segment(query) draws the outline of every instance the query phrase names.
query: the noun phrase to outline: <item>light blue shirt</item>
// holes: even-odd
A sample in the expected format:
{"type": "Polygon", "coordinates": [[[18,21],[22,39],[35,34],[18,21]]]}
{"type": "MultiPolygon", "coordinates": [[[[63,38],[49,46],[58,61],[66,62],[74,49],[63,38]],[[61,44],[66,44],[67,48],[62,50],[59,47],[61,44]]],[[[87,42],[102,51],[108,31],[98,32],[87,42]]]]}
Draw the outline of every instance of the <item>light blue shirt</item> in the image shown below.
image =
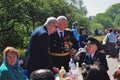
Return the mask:
{"type": "Polygon", "coordinates": [[[79,34],[77,30],[78,29],[72,29],[74,36],[77,40],[78,42],[80,40],[79,37],[80,39],[79,34]]]}
{"type": "Polygon", "coordinates": [[[92,59],[94,58],[95,53],[91,53],[93,54],[90,54],[92,59]]]}
{"type": "Polygon", "coordinates": [[[112,32],[108,33],[106,36],[106,40],[108,38],[109,39],[108,42],[115,43],[116,43],[116,35],[112,32]]]}

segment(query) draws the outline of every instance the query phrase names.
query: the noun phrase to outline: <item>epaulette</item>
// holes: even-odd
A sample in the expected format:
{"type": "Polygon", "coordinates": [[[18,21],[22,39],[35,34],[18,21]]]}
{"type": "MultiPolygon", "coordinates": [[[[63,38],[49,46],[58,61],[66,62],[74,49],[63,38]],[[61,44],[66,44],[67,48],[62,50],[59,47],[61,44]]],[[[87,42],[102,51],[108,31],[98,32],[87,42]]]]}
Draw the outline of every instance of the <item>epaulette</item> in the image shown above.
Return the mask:
{"type": "Polygon", "coordinates": [[[72,30],[73,29],[67,28],[66,29],[66,30],[71,32],[72,30]]]}

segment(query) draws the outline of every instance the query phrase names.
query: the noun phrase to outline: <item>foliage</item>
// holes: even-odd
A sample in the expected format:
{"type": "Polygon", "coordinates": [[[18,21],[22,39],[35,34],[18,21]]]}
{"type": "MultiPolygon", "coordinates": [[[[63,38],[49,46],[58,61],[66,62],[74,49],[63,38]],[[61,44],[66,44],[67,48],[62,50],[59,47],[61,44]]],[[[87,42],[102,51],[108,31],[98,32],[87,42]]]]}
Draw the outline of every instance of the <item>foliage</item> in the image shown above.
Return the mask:
{"type": "Polygon", "coordinates": [[[69,0],[70,4],[76,7],[77,9],[76,8],[77,12],[78,13],[84,15],[85,15],[87,14],[87,10],[85,6],[83,6],[83,1],[81,0],[69,0]]]}
{"type": "Polygon", "coordinates": [[[116,15],[120,13],[120,3],[116,3],[118,4],[115,4],[111,6],[106,10],[105,14],[112,19],[113,22],[114,20],[116,16],[116,15]]]}
{"type": "Polygon", "coordinates": [[[78,21],[79,25],[79,26],[83,27],[88,28],[89,23],[87,18],[85,17],[81,14],[76,14],[75,19],[75,21],[78,21]]]}
{"type": "Polygon", "coordinates": [[[0,66],[2,62],[3,60],[3,56],[1,52],[0,55],[0,66]]]}
{"type": "Polygon", "coordinates": [[[114,23],[117,25],[115,26],[120,26],[120,14],[117,14],[115,18],[114,23]]]}
{"type": "Polygon", "coordinates": [[[91,28],[88,28],[92,31],[96,30],[94,29],[102,30],[103,28],[103,26],[99,23],[91,23],[89,27],[91,28]]]}
{"type": "Polygon", "coordinates": [[[1,0],[0,3],[0,36],[0,42],[1,42],[0,46],[0,50],[2,50],[7,46],[11,46],[15,47],[26,48],[27,45],[29,40],[29,37],[31,33],[34,29],[40,25],[44,24],[44,21],[45,23],[47,17],[51,16],[55,16],[56,17],[60,15],[66,15],[64,16],[68,17],[69,23],[70,21],[69,25],[71,25],[72,21],[74,20],[74,16],[79,12],[80,12],[81,9],[76,7],[76,6],[68,4],[65,0],[53,0],[52,2],[49,0],[13,0],[15,1],[9,0],[1,0]],[[74,15],[73,16],[73,17],[70,16],[74,15]]]}
{"type": "Polygon", "coordinates": [[[23,59],[24,58],[26,51],[26,49],[23,49],[17,48],[18,52],[19,50],[20,57],[18,58],[23,59]]]}
{"type": "Polygon", "coordinates": [[[93,20],[94,23],[100,23],[103,27],[104,29],[107,28],[113,27],[112,22],[112,20],[107,16],[104,14],[100,13],[96,15],[93,20]]]}
{"type": "Polygon", "coordinates": [[[116,16],[120,14],[120,3],[118,3],[111,6],[106,11],[105,13],[99,13],[96,16],[93,17],[93,16],[91,16],[89,17],[90,27],[92,29],[92,28],[95,28],[96,25],[93,25],[95,23],[95,24],[98,23],[98,24],[101,24],[103,26],[103,29],[110,28],[111,26],[112,28],[118,28],[119,27],[119,22],[120,22],[120,20],[119,20],[119,16],[116,16]],[[92,25],[92,26],[91,26],[92,25]]]}

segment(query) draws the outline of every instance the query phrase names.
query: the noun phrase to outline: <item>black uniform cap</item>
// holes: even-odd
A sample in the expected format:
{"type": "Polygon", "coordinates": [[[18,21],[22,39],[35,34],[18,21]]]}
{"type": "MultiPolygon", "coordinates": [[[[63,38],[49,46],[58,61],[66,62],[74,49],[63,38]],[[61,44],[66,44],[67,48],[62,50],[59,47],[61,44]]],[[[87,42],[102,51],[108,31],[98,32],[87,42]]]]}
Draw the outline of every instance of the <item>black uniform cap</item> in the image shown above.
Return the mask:
{"type": "Polygon", "coordinates": [[[100,44],[98,40],[94,38],[90,37],[89,36],[87,43],[88,44],[96,44],[99,49],[100,45],[100,44]]]}

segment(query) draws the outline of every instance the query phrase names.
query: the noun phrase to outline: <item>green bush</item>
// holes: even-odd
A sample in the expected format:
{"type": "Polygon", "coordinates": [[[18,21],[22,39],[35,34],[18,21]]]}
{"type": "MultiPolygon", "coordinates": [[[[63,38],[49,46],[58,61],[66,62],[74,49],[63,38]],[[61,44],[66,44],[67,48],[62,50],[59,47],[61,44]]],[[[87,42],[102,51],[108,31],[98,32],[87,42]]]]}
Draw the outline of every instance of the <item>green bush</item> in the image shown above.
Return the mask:
{"type": "Polygon", "coordinates": [[[18,50],[20,55],[20,59],[23,59],[25,55],[26,51],[26,49],[19,49],[21,48],[17,49],[18,50]]]}
{"type": "Polygon", "coordinates": [[[3,57],[2,52],[0,55],[0,65],[2,63],[3,57]]]}

